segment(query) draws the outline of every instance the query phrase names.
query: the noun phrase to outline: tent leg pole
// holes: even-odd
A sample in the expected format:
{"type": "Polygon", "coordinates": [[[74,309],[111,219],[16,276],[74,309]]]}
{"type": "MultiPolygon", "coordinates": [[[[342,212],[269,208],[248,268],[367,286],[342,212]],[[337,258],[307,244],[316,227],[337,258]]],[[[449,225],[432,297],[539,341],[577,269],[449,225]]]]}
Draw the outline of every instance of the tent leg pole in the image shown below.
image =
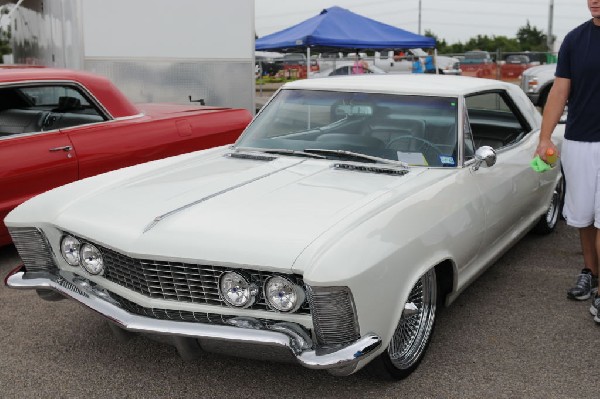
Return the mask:
{"type": "Polygon", "coordinates": [[[310,79],[311,71],[311,61],[310,48],[311,47],[307,46],[307,59],[306,63],[307,71],[307,78],[310,79]]]}

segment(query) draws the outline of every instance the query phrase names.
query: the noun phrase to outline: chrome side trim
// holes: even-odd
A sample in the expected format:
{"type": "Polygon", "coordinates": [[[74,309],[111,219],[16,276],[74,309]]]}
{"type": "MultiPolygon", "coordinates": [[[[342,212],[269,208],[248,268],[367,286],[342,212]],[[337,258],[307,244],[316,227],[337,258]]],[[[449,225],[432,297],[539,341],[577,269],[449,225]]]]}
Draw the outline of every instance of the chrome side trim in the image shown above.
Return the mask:
{"type": "Polygon", "coordinates": [[[203,339],[227,340],[232,342],[272,346],[288,349],[302,366],[312,369],[330,369],[336,371],[336,375],[348,375],[357,370],[358,362],[370,358],[382,343],[381,338],[375,334],[367,334],[355,341],[328,351],[319,348],[309,347],[312,343],[296,329],[288,326],[284,323],[278,323],[276,329],[258,329],[254,326],[244,327],[244,322],[237,326],[228,326],[152,319],[128,313],[106,294],[106,290],[98,285],[78,284],[78,277],[72,273],[64,271],[29,274],[17,269],[8,275],[5,281],[8,287],[19,289],[50,289],[75,300],[118,325],[126,331],[203,339]]]}

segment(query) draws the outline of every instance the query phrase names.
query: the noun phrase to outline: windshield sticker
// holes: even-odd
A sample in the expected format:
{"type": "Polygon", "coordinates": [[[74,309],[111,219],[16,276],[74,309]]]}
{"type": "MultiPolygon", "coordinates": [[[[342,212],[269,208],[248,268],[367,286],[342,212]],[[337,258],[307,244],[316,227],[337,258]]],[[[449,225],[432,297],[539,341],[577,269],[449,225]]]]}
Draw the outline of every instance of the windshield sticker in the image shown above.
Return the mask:
{"type": "Polygon", "coordinates": [[[452,156],[448,156],[440,155],[439,158],[442,165],[446,166],[456,166],[456,164],[454,159],[452,156]]]}
{"type": "Polygon", "coordinates": [[[407,152],[397,151],[398,160],[406,163],[410,165],[419,166],[428,166],[428,163],[423,154],[419,152],[407,152]]]}

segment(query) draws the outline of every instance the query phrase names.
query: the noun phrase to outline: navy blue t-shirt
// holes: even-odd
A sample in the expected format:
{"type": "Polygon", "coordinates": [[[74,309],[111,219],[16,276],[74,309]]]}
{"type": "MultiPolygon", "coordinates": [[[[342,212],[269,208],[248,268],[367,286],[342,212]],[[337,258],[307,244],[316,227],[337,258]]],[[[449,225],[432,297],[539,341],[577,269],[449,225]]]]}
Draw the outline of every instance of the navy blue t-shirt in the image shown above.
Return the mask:
{"type": "Polygon", "coordinates": [[[568,114],[565,134],[565,138],[573,141],[594,142],[600,142],[600,26],[596,26],[591,20],[574,29],[566,35],[560,49],[555,76],[570,79],[571,85],[568,101],[568,114]]]}

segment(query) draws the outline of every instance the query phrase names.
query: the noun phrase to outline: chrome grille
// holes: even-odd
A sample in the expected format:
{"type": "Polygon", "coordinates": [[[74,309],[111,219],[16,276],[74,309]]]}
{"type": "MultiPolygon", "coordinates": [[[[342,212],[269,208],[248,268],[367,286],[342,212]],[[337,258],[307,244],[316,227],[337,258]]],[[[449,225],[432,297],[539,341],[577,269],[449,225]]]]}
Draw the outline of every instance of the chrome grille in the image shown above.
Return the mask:
{"type": "Polygon", "coordinates": [[[312,310],[312,317],[317,343],[321,346],[327,346],[348,344],[360,338],[360,332],[352,295],[350,289],[346,287],[308,287],[308,295],[312,310]]]}
{"type": "MultiPolygon", "coordinates": [[[[234,316],[211,313],[155,308],[144,307],[115,294],[111,294],[111,297],[120,303],[125,310],[131,313],[156,319],[177,321],[192,322],[206,323],[226,325],[228,320],[237,317],[234,316]]],[[[267,319],[256,319],[259,321],[265,326],[270,326],[277,323],[278,321],[267,319]]]]}
{"type": "MultiPolygon", "coordinates": [[[[94,244],[102,253],[105,266],[104,278],[126,288],[151,298],[225,306],[229,306],[220,298],[218,286],[220,275],[227,271],[236,271],[244,274],[259,287],[263,287],[265,281],[275,273],[250,270],[229,268],[217,266],[176,262],[136,259],[121,254],[98,245],[94,244]]],[[[249,309],[267,310],[272,311],[261,294],[249,309]]],[[[311,310],[306,300],[296,313],[309,314],[311,310]]],[[[285,275],[300,286],[304,286],[301,276],[295,275],[285,275]]]]}
{"type": "Polygon", "coordinates": [[[25,267],[28,272],[47,271],[56,268],[52,250],[46,238],[40,230],[36,228],[10,228],[9,232],[12,238],[14,244],[25,267]]]}
{"type": "Polygon", "coordinates": [[[131,313],[153,318],[165,320],[170,320],[207,323],[225,324],[228,319],[232,317],[223,315],[200,312],[177,310],[154,308],[149,308],[141,306],[133,302],[112,293],[111,297],[119,302],[124,309],[131,313]]]}

